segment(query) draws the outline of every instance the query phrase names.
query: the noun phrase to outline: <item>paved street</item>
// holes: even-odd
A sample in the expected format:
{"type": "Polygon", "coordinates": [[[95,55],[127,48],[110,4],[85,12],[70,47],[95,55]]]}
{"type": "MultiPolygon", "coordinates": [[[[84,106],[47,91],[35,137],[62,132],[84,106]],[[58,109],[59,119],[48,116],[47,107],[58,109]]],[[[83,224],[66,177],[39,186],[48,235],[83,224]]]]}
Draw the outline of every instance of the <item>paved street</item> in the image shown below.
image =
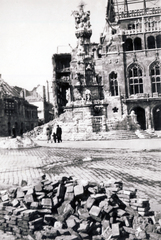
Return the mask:
{"type": "Polygon", "coordinates": [[[44,174],[46,174],[47,178],[52,180],[59,175],[72,176],[97,181],[105,181],[110,178],[121,179],[123,182],[125,187],[134,187],[138,190],[138,194],[145,197],[145,196],[150,198],[152,207],[161,209],[161,150],[160,139],[137,140],[118,141],[82,142],[66,142],[58,144],[52,143],[47,143],[44,141],[36,142],[42,146],[32,149],[24,149],[10,150],[0,149],[0,161],[1,165],[0,172],[1,172],[0,177],[1,190],[8,186],[17,185],[21,183],[22,179],[27,180],[29,184],[32,184],[34,179],[39,177],[44,174]]]}

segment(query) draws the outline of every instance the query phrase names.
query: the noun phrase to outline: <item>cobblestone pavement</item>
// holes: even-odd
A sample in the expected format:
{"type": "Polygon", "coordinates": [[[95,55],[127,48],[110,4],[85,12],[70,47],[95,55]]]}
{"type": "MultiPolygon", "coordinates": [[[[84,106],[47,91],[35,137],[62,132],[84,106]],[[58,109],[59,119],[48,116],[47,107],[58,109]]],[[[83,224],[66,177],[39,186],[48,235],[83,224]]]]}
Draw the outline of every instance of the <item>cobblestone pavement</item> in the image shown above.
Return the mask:
{"type": "Polygon", "coordinates": [[[7,186],[17,185],[21,184],[22,179],[27,181],[30,185],[34,179],[39,177],[44,174],[46,174],[47,178],[53,180],[57,175],[73,176],[90,180],[99,181],[105,181],[110,178],[121,179],[126,187],[134,187],[138,190],[138,194],[149,197],[152,201],[152,204],[155,203],[161,207],[161,150],[139,150],[139,151],[123,149],[77,149],[45,147],[39,147],[34,149],[12,150],[8,150],[0,149],[0,178],[1,190],[7,186]]]}

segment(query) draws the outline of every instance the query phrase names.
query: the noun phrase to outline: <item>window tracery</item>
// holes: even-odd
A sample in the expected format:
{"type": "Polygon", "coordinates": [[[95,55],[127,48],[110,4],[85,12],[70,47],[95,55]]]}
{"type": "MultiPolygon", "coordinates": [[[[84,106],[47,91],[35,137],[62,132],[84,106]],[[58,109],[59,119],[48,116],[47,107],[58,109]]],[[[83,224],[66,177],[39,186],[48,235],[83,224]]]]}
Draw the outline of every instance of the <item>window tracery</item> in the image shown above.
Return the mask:
{"type": "Polygon", "coordinates": [[[161,94],[161,74],[160,63],[159,61],[155,61],[150,67],[150,75],[151,79],[152,93],[156,93],[161,94]]]}
{"type": "Polygon", "coordinates": [[[142,70],[139,65],[135,64],[133,64],[128,70],[128,75],[129,87],[129,91],[130,95],[143,93],[143,85],[142,70]]]}

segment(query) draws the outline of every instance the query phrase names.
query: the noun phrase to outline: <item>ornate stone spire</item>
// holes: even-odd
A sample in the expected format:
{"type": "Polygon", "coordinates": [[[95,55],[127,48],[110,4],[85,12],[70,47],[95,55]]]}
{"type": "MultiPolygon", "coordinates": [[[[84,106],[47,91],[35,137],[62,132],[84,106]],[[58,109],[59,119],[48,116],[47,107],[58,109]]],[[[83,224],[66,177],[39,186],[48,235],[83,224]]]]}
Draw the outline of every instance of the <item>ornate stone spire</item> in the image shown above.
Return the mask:
{"type": "Polygon", "coordinates": [[[92,34],[91,26],[90,21],[90,11],[85,12],[84,9],[84,5],[85,5],[82,1],[79,6],[79,11],[74,11],[73,14],[75,18],[75,27],[76,29],[75,34],[78,39],[82,42],[84,43],[84,41],[89,41],[92,34]]]}

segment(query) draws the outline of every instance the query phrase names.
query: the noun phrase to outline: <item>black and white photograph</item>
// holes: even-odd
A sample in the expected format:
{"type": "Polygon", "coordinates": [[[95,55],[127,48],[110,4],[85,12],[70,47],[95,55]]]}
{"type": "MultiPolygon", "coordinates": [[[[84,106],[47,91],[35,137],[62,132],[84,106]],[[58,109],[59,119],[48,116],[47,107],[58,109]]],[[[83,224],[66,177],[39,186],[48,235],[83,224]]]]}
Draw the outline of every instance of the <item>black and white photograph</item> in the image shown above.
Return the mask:
{"type": "Polygon", "coordinates": [[[0,240],[41,240],[45,239],[66,240],[161,240],[161,0],[24,0],[0,0],[0,138],[0,240]]]}

